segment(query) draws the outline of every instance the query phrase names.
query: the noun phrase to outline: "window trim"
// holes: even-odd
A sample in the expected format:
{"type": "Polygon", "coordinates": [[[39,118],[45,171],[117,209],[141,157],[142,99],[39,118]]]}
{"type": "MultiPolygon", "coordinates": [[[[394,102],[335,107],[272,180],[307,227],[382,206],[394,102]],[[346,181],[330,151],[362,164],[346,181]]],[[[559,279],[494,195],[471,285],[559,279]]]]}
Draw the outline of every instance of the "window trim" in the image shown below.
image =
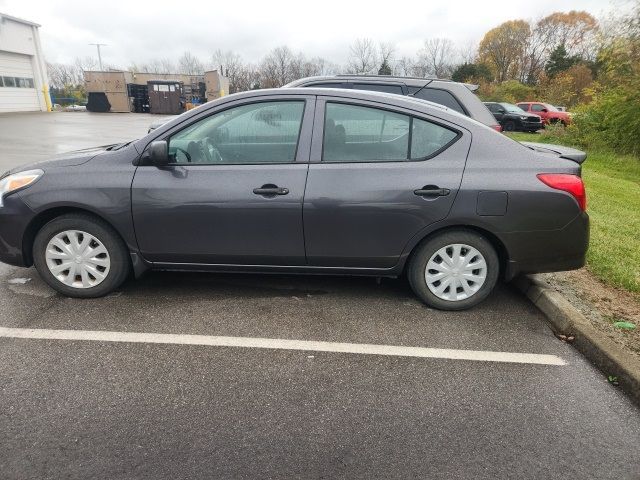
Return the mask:
{"type": "Polygon", "coordinates": [[[338,164],[366,164],[373,163],[377,164],[388,163],[396,163],[421,162],[429,160],[437,156],[449,148],[461,138],[463,134],[460,130],[454,128],[441,122],[435,121],[430,118],[428,120],[417,115],[399,111],[389,107],[374,106],[367,104],[362,104],[351,101],[341,101],[333,99],[325,99],[322,108],[322,129],[320,155],[320,161],[315,163],[338,164]],[[340,161],[328,161],[324,160],[325,134],[327,107],[328,103],[333,103],[381,110],[409,117],[409,123],[407,159],[401,160],[377,160],[355,161],[342,160],[340,161]],[[456,133],[456,136],[446,144],[428,156],[414,159],[411,158],[411,144],[414,118],[437,125],[441,127],[456,133]]]}
{"type": "MultiPolygon", "coordinates": [[[[247,105],[252,105],[261,103],[303,102],[303,107],[294,156],[294,160],[289,162],[266,162],[244,163],[226,163],[218,162],[206,163],[200,162],[196,163],[186,162],[170,162],[165,165],[169,167],[210,166],[218,166],[222,167],[229,166],[242,166],[271,165],[292,165],[304,163],[298,160],[298,154],[309,101],[307,97],[279,99],[276,97],[272,97],[255,101],[249,101],[230,104],[223,107],[212,112],[207,115],[197,117],[191,122],[183,126],[178,124],[179,129],[172,130],[151,141],[162,140],[167,141],[167,147],[169,147],[170,138],[174,135],[190,127],[199,122],[229,110],[247,105]]],[[[140,166],[154,166],[147,163],[141,163],[140,166]]],[[[146,153],[149,148],[145,148],[146,153]]]]}

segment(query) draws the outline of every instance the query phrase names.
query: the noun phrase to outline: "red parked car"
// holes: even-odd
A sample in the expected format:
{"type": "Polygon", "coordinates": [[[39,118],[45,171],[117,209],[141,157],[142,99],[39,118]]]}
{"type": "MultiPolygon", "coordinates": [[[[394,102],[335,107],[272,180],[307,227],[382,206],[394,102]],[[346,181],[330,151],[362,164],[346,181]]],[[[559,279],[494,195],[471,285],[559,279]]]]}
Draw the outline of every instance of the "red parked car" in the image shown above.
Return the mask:
{"type": "Polygon", "coordinates": [[[522,110],[539,115],[542,119],[543,126],[559,122],[565,126],[571,123],[571,116],[568,112],[564,112],[549,104],[540,102],[521,102],[516,104],[522,110]]]}

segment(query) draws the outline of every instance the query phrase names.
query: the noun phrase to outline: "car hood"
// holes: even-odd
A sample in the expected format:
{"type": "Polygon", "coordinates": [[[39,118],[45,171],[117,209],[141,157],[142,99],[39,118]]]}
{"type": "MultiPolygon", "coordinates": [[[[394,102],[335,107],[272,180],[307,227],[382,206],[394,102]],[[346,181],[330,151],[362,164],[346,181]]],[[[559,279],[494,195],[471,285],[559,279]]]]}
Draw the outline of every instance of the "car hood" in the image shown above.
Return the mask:
{"type": "Polygon", "coordinates": [[[97,147],[88,148],[59,154],[53,156],[48,159],[17,167],[5,173],[5,175],[38,168],[45,170],[48,168],[65,167],[70,167],[84,164],[98,155],[104,152],[112,149],[119,144],[114,144],[97,147]]]}
{"type": "Polygon", "coordinates": [[[586,159],[587,155],[585,152],[569,147],[559,145],[538,143],[534,142],[521,142],[521,144],[535,151],[555,155],[565,159],[571,160],[581,165],[586,159]]]}

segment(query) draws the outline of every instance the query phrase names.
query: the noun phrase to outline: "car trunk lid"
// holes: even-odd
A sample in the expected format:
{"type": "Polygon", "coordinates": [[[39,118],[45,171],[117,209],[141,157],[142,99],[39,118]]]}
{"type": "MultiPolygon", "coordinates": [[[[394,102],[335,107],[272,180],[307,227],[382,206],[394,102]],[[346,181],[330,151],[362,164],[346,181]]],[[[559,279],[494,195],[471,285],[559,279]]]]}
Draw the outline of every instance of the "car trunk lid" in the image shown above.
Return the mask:
{"type": "Polygon", "coordinates": [[[525,146],[537,152],[556,155],[557,156],[564,159],[570,160],[578,164],[582,164],[586,160],[587,156],[585,152],[569,147],[559,145],[538,143],[536,142],[520,142],[525,146]]]}

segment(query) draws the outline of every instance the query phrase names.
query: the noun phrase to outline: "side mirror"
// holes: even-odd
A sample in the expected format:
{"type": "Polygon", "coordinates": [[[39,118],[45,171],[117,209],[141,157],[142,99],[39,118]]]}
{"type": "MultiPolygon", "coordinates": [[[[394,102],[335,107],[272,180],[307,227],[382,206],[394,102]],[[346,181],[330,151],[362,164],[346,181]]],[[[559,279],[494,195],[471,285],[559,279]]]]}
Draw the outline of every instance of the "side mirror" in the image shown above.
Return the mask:
{"type": "Polygon", "coordinates": [[[167,165],[169,163],[168,146],[167,142],[164,139],[159,141],[155,141],[150,144],[148,149],[150,162],[154,165],[159,166],[167,165]]]}
{"type": "Polygon", "coordinates": [[[548,109],[544,108],[540,111],[542,112],[546,112],[544,113],[548,112],[548,109]]]}

